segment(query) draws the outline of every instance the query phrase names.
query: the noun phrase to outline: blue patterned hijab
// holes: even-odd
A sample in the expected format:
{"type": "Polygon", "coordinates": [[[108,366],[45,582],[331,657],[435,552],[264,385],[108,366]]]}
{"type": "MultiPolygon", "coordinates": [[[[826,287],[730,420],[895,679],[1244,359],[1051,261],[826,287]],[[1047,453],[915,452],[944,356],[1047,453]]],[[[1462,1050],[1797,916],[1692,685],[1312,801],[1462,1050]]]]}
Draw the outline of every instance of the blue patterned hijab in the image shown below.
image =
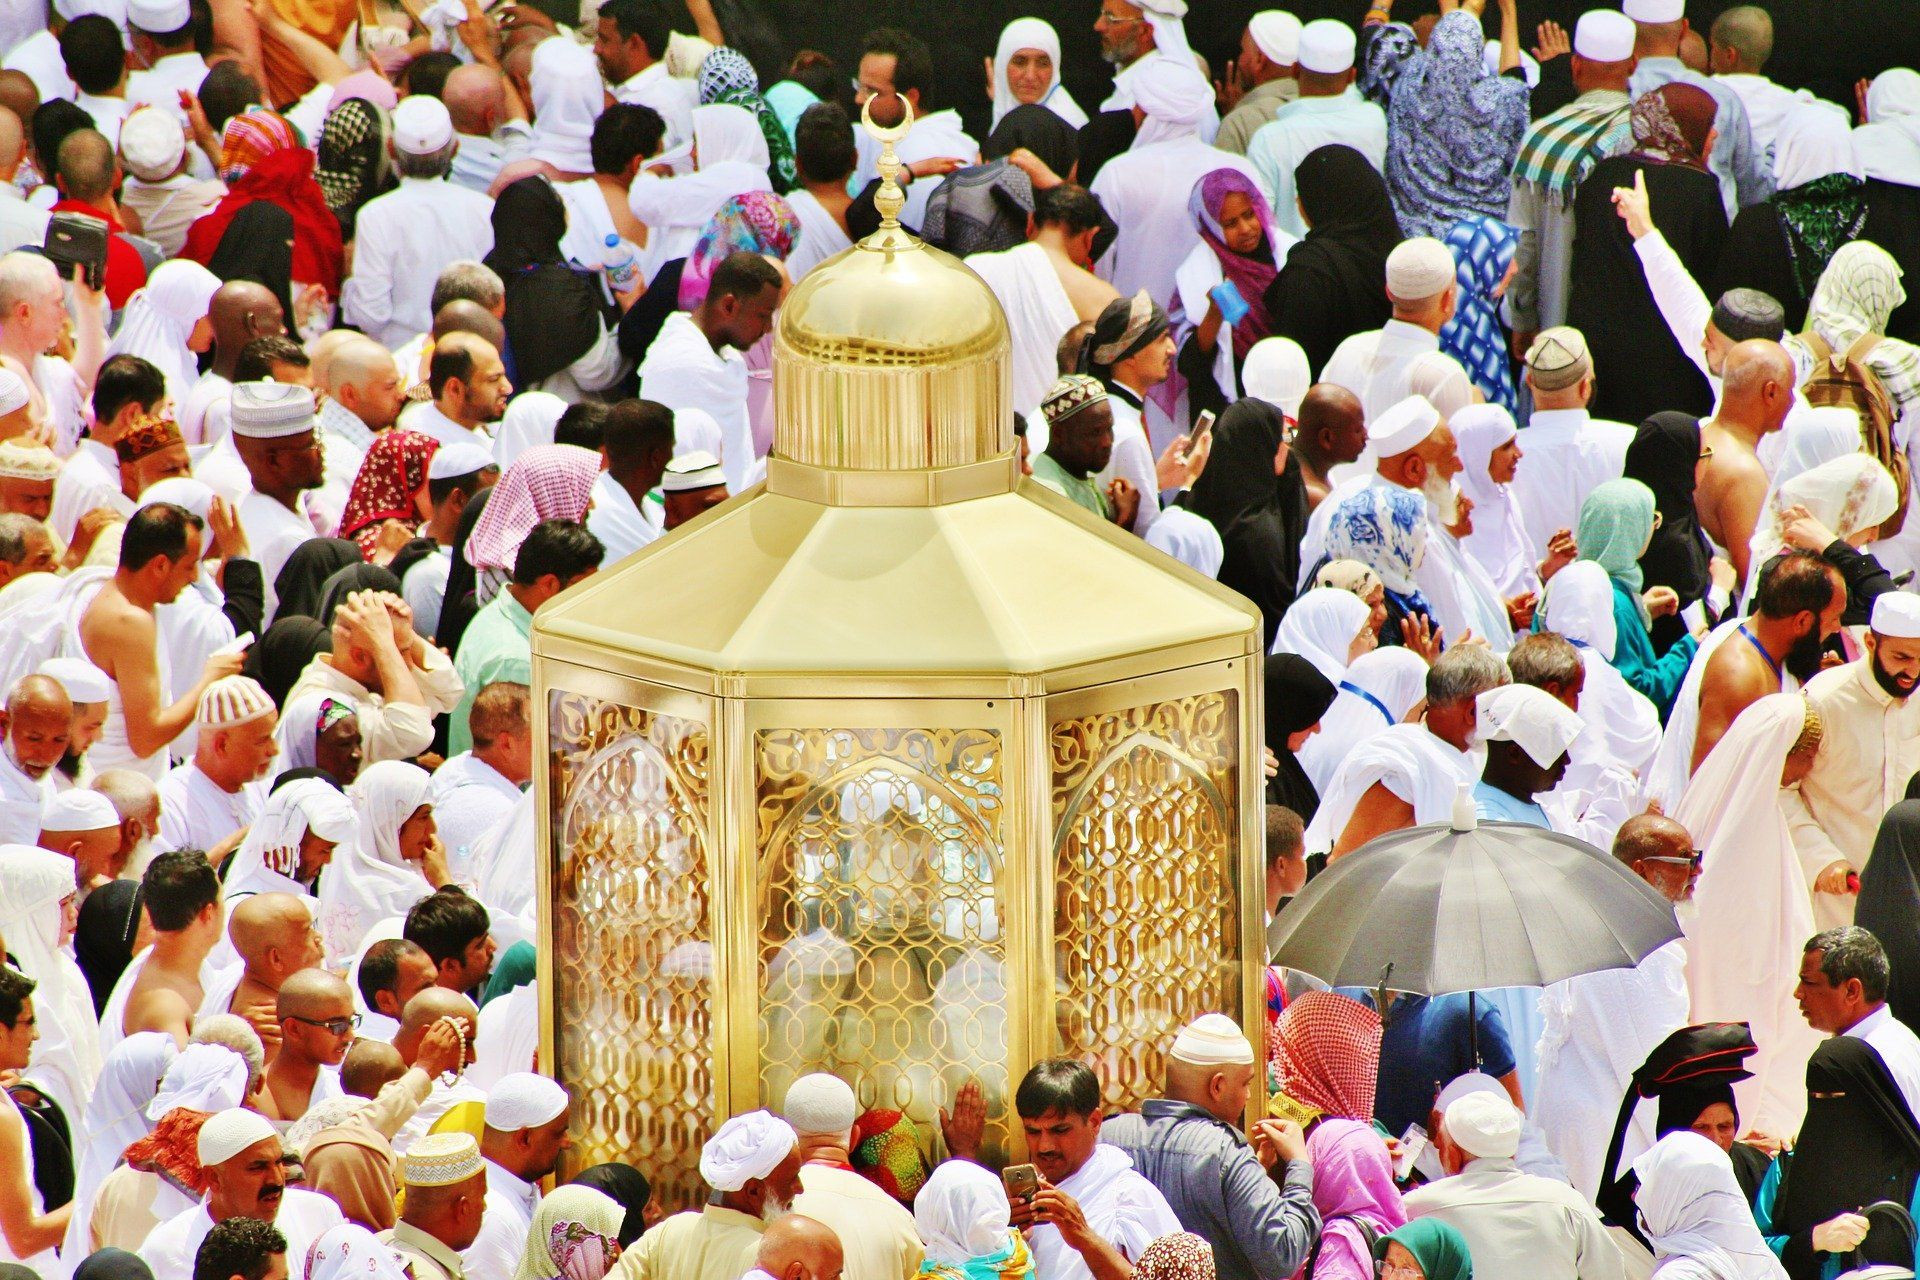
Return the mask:
{"type": "Polygon", "coordinates": [[[1430,612],[1413,578],[1425,551],[1428,528],[1426,501],[1419,493],[1390,485],[1368,484],[1342,500],[1333,513],[1327,539],[1327,554],[1330,560],[1355,560],[1378,573],[1385,589],[1414,610],[1430,612]]]}
{"type": "Polygon", "coordinates": [[[1513,411],[1517,404],[1509,354],[1508,333],[1499,316],[1500,293],[1518,247],[1517,229],[1498,219],[1481,215],[1457,221],[1443,237],[1456,262],[1457,284],[1455,314],[1440,331],[1441,350],[1458,360],[1489,402],[1513,411]]]}

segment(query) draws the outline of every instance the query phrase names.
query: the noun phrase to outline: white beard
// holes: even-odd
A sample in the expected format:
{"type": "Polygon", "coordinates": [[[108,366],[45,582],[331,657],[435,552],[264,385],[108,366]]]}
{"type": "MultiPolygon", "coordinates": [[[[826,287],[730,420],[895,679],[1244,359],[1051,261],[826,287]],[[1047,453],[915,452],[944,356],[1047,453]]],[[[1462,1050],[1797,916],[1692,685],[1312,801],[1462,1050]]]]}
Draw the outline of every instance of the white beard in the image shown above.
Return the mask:
{"type": "Polygon", "coordinates": [[[1429,473],[1421,491],[1434,515],[1443,526],[1450,526],[1456,523],[1459,517],[1459,489],[1450,481],[1442,478],[1436,473],[1429,473]]]}
{"type": "Polygon", "coordinates": [[[792,1208],[790,1202],[780,1199],[769,1193],[763,1202],[760,1215],[764,1224],[770,1225],[791,1214],[792,1208]]]}

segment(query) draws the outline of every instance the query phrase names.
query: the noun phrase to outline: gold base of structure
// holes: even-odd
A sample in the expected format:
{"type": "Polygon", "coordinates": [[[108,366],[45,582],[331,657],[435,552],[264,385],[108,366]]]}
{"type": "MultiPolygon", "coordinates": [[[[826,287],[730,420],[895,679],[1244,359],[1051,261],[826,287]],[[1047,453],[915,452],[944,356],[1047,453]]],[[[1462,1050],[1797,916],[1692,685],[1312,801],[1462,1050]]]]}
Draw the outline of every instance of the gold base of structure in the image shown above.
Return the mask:
{"type": "Polygon", "coordinates": [[[808,275],[783,306],[775,343],[777,435],[768,480],[556,599],[535,618],[536,736],[549,750],[535,783],[545,820],[541,835],[542,1063],[575,1093],[573,1169],[610,1158],[639,1165],[670,1209],[700,1202],[699,1146],[728,1114],[780,1103],[791,1080],[819,1069],[847,1078],[865,1106],[903,1111],[936,1148],[938,1111],[970,1079],[988,1093],[990,1158],[1019,1150],[1010,1089],[1033,1060],[1065,1052],[1092,1063],[1114,1108],[1157,1093],[1162,1056],[1178,1027],[1204,1011],[1227,1011],[1261,1038],[1261,619],[1249,604],[1017,474],[1007,401],[1005,322],[984,283],[957,261],[888,227],[808,275]]]}

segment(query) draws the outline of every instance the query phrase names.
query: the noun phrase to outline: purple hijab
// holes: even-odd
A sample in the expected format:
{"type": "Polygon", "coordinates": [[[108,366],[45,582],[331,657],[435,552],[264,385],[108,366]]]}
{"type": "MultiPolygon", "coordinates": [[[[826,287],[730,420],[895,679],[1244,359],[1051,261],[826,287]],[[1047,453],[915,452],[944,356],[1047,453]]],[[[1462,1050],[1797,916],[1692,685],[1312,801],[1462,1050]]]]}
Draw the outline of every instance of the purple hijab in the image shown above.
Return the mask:
{"type": "Polygon", "coordinates": [[[1190,193],[1189,210],[1202,239],[1214,253],[1227,280],[1232,281],[1251,310],[1232,328],[1235,358],[1243,359],[1252,345],[1271,334],[1271,324],[1264,297],[1278,270],[1274,257],[1274,234],[1269,203],[1252,180],[1235,169],[1216,169],[1202,176],[1190,193]],[[1247,197],[1262,228],[1263,241],[1252,256],[1236,253],[1225,244],[1220,215],[1225,199],[1234,193],[1247,197]]]}
{"type": "Polygon", "coordinates": [[[1407,1218],[1400,1194],[1393,1181],[1392,1163],[1383,1140],[1369,1123],[1331,1117],[1321,1119],[1306,1137],[1313,1168],[1313,1200],[1324,1222],[1320,1259],[1316,1265],[1316,1280],[1365,1280],[1373,1275],[1373,1258],[1358,1227],[1348,1219],[1363,1219],[1382,1236],[1405,1224],[1407,1218]]]}

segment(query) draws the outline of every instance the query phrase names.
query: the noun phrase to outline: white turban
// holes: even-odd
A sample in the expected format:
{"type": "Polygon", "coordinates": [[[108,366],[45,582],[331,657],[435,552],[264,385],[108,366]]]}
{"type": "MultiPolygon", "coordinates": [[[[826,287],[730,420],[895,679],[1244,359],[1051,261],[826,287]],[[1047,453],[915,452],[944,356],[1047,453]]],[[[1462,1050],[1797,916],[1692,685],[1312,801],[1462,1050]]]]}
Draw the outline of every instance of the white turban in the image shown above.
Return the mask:
{"type": "Polygon", "coordinates": [[[838,1077],[823,1073],[813,1073],[796,1080],[789,1088],[782,1105],[783,1115],[797,1133],[817,1135],[838,1135],[852,1129],[858,1117],[858,1104],[853,1089],[838,1077]]]}
{"type": "Polygon", "coordinates": [[[1145,63],[1133,80],[1135,103],[1149,119],[1159,121],[1173,135],[1197,130],[1214,101],[1212,89],[1192,62],[1163,56],[1145,63]]]}
{"type": "Polygon", "coordinates": [[[1170,1057],[1181,1062],[1204,1066],[1227,1065],[1252,1065],[1255,1061],[1252,1046],[1240,1025],[1228,1016],[1218,1013],[1209,1013],[1200,1016],[1180,1031],[1171,1048],[1170,1057]]]}
{"type": "Polygon", "coordinates": [[[1485,691],[1477,699],[1478,740],[1517,742],[1535,764],[1545,769],[1561,757],[1586,726],[1582,718],[1544,690],[1528,685],[1513,684],[1485,691]]]}
{"type": "Polygon", "coordinates": [[[158,1091],[146,1109],[147,1119],[157,1122],[170,1110],[181,1107],[208,1112],[219,1112],[237,1108],[245,1098],[249,1075],[248,1065],[240,1055],[222,1044],[190,1044],[168,1067],[158,1091]]]}
{"type": "Polygon", "coordinates": [[[209,1168],[234,1158],[257,1143],[278,1137],[271,1123],[258,1113],[241,1108],[231,1108],[212,1115],[201,1127],[197,1140],[197,1157],[203,1168],[209,1168]]]}
{"type": "Polygon", "coordinates": [[[1471,1156],[1479,1158],[1511,1158],[1517,1153],[1522,1127],[1522,1116],[1509,1099],[1475,1091],[1452,1102],[1443,1112],[1443,1127],[1453,1143],[1471,1156]]]}
{"type": "Polygon", "coordinates": [[[503,1132],[515,1132],[551,1123],[567,1110],[570,1098],[564,1088],[550,1078],[531,1072],[515,1072],[502,1076],[489,1091],[485,1109],[485,1123],[488,1128],[503,1132]]]}
{"type": "Polygon", "coordinates": [[[750,1181],[767,1178],[798,1146],[798,1136],[787,1122],[764,1110],[756,1110],[729,1119],[702,1148],[700,1169],[703,1180],[715,1190],[723,1192],[739,1191],[750,1181]]]}

